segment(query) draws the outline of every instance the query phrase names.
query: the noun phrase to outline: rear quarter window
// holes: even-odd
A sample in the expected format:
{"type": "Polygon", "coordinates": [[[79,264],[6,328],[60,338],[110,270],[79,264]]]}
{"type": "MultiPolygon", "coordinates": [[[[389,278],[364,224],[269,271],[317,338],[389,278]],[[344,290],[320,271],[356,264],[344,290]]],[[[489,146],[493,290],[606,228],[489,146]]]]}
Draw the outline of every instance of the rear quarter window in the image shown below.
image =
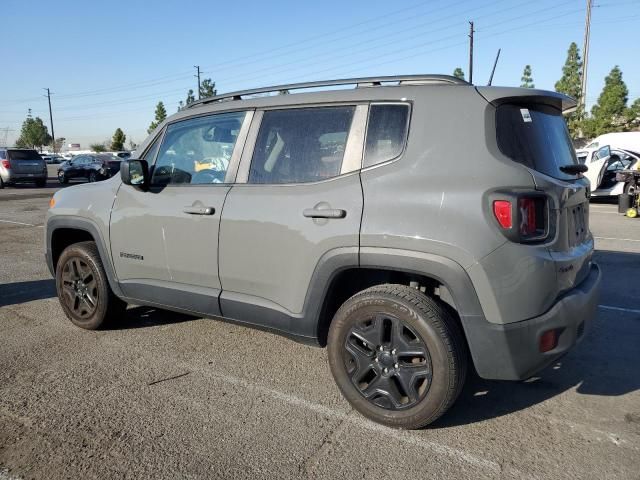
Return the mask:
{"type": "Polygon", "coordinates": [[[501,152],[509,158],[530,168],[555,178],[566,180],[574,180],[576,176],[563,173],[560,169],[561,166],[578,163],[568,130],[564,119],[559,109],[545,105],[537,105],[506,104],[498,106],[496,113],[496,128],[498,146],[501,152]]]}
{"type": "Polygon", "coordinates": [[[391,160],[399,156],[403,151],[407,136],[409,113],[409,106],[405,104],[372,104],[370,108],[367,132],[364,162],[364,168],[391,160]]]}

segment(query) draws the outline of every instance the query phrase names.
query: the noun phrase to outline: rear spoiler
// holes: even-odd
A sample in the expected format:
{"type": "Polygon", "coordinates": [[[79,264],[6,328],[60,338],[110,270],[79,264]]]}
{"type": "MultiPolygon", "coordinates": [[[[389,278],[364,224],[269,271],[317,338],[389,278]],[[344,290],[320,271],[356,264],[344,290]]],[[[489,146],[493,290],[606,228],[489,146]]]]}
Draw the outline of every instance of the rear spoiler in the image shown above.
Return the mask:
{"type": "Polygon", "coordinates": [[[525,88],[507,87],[478,86],[476,89],[480,95],[484,98],[491,104],[495,106],[505,103],[532,103],[548,105],[556,108],[560,110],[565,114],[570,113],[576,109],[578,103],[573,98],[561,93],[551,91],[525,88]]]}

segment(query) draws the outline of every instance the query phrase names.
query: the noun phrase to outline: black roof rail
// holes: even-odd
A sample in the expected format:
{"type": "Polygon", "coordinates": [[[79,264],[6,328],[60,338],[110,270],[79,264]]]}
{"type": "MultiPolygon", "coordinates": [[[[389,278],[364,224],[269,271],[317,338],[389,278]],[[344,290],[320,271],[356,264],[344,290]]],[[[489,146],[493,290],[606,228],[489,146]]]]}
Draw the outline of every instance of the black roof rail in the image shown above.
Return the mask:
{"type": "Polygon", "coordinates": [[[204,104],[228,100],[241,100],[243,96],[294,90],[316,88],[333,86],[354,85],[361,87],[365,87],[381,86],[385,83],[412,84],[439,83],[444,83],[460,85],[471,85],[466,81],[450,75],[428,74],[416,74],[414,75],[384,76],[376,77],[366,77],[342,79],[286,84],[231,92],[210,97],[190,103],[186,108],[190,108],[204,104]]]}

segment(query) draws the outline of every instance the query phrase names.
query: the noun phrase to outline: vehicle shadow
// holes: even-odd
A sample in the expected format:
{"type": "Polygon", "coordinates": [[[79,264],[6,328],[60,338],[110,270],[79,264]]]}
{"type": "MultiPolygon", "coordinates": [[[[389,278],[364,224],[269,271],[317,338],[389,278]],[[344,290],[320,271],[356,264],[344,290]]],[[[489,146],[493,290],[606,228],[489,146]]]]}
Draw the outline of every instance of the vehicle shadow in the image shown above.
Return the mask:
{"type": "Polygon", "coordinates": [[[458,400],[449,412],[430,427],[437,428],[464,425],[502,416],[533,406],[574,388],[578,394],[605,396],[620,396],[640,390],[640,349],[638,345],[640,334],[640,288],[629,283],[630,276],[640,263],[640,254],[614,251],[597,251],[594,256],[603,272],[600,307],[590,329],[582,342],[566,355],[530,379],[519,382],[493,381],[481,379],[473,369],[469,372],[465,386],[458,400]]]}
{"type": "Polygon", "coordinates": [[[125,317],[107,327],[106,330],[124,330],[142,328],[147,328],[157,326],[184,322],[188,321],[197,320],[199,317],[179,313],[152,307],[138,306],[134,306],[127,309],[125,317]]]}
{"type": "Polygon", "coordinates": [[[55,281],[51,278],[46,280],[40,280],[0,284],[0,307],[56,297],[55,281]]]}

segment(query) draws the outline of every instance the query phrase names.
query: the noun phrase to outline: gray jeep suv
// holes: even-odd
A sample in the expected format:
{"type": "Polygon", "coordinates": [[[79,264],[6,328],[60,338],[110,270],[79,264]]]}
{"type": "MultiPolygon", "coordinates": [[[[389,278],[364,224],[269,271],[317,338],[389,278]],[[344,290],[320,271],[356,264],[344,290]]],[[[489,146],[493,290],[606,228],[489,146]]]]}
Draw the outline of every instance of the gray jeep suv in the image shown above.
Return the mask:
{"type": "Polygon", "coordinates": [[[283,334],[311,344],[327,346],[330,369],[345,398],[364,416],[395,428],[419,428],[436,420],[452,405],[461,390],[470,363],[482,378],[508,380],[526,379],[564,354],[583,337],[595,312],[601,274],[592,258],[594,240],[589,230],[589,186],[573,150],[562,112],[576,106],[572,99],[558,93],[522,88],[477,87],[452,77],[433,74],[341,80],[279,86],[224,94],[194,103],[164,121],[139,149],[139,158],[122,162],[121,175],[98,184],[75,186],[55,193],[46,223],[46,257],[64,312],[75,325],[92,330],[121,317],[127,304],[147,305],[208,317],[220,317],[283,334]],[[315,92],[255,96],[283,90],[296,91],[315,88],[315,92]]]}

